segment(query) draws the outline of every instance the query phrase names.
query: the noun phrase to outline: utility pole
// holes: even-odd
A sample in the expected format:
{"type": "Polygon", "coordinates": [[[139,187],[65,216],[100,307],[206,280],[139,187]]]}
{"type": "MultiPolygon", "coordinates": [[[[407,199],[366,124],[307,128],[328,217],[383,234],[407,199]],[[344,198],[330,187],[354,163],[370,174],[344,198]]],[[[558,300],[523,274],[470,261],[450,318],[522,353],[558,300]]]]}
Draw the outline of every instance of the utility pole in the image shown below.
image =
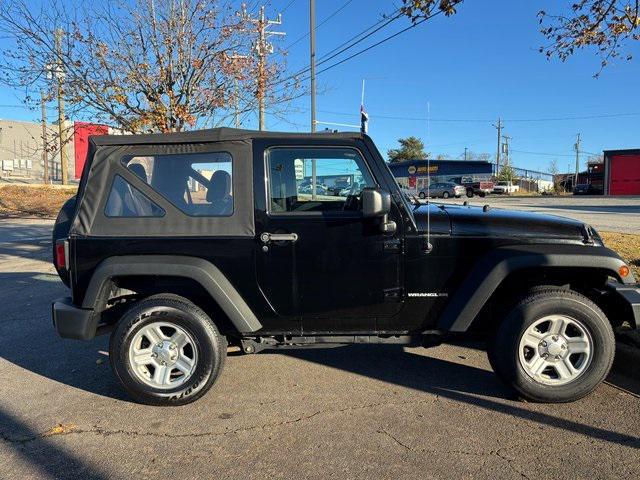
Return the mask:
{"type": "Polygon", "coordinates": [[[62,177],[62,184],[65,185],[68,183],[68,161],[66,149],[64,107],[65,109],[64,94],[64,73],[61,59],[62,57],[62,29],[57,29],[55,33],[55,48],[56,52],[55,75],[57,82],[58,118],[59,140],[62,177]]]}
{"type": "Polygon", "coordinates": [[[501,152],[501,145],[502,131],[503,125],[500,118],[498,118],[497,124],[492,125],[497,129],[497,142],[496,165],[496,170],[495,172],[496,176],[498,175],[500,166],[501,152]]]}
{"type": "Polygon", "coordinates": [[[509,165],[511,162],[510,163],[511,157],[510,159],[509,141],[513,138],[511,137],[503,134],[503,138],[505,142],[504,144],[505,162],[504,160],[505,165],[509,165]]]}
{"type": "Polygon", "coordinates": [[[574,189],[578,182],[579,168],[579,159],[580,147],[581,137],[579,132],[577,135],[576,142],[574,146],[576,155],[576,159],[575,170],[574,181],[573,185],[574,189]]]}
{"type": "Polygon", "coordinates": [[[464,159],[466,162],[468,157],[467,156],[468,149],[469,148],[465,147],[464,152],[464,159]]]}
{"type": "Polygon", "coordinates": [[[315,61],[315,55],[316,57],[315,48],[316,39],[315,32],[316,28],[315,21],[315,0],[310,0],[310,76],[311,84],[310,88],[311,104],[311,132],[316,132],[316,84],[315,61]]]}
{"type": "Polygon", "coordinates": [[[258,57],[258,74],[256,95],[259,105],[259,130],[265,130],[265,107],[266,85],[266,61],[267,55],[273,53],[273,45],[267,40],[271,35],[283,36],[287,34],[284,32],[274,31],[268,30],[271,25],[282,25],[282,16],[280,13],[275,20],[270,20],[265,18],[265,7],[261,5],[257,19],[252,17],[247,13],[245,4],[242,5],[242,14],[243,18],[256,25],[258,35],[258,39],[254,47],[254,49],[258,57]]]}
{"type": "Polygon", "coordinates": [[[47,150],[48,146],[47,141],[47,129],[46,124],[47,120],[46,111],[46,99],[45,94],[43,90],[41,90],[41,112],[42,134],[43,150],[42,154],[43,168],[43,180],[44,184],[49,184],[48,161],[48,154],[47,150]]]}

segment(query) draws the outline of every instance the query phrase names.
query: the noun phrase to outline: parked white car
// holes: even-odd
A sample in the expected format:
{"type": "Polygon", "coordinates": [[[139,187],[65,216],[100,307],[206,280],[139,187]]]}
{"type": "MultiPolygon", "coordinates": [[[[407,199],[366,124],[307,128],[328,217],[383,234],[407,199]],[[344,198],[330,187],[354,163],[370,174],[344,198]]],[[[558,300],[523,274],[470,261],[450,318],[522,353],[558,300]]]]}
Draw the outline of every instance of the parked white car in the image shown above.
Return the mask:
{"type": "Polygon", "coordinates": [[[514,184],[510,181],[498,181],[494,186],[493,193],[500,194],[511,194],[519,191],[519,186],[514,184]]]}

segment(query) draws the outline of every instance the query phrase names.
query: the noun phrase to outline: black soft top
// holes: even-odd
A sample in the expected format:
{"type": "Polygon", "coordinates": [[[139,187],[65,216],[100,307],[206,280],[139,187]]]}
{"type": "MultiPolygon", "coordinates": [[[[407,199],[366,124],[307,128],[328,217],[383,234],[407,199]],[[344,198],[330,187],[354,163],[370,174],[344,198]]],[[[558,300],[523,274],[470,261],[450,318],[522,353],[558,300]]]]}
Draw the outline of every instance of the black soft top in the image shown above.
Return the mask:
{"type": "Polygon", "coordinates": [[[90,136],[90,146],[78,194],[78,208],[69,233],[78,235],[102,237],[117,236],[141,237],[154,236],[202,236],[255,237],[253,175],[253,140],[264,138],[274,139],[283,143],[322,139],[326,143],[360,140],[364,136],[358,132],[344,133],[293,133],[257,131],[227,128],[216,128],[205,130],[159,134],[90,136]],[[149,157],[173,155],[177,157],[198,153],[220,153],[222,151],[232,157],[232,172],[233,211],[230,216],[190,216],[124,165],[123,159],[134,156],[149,157]],[[117,176],[157,205],[166,213],[160,217],[110,217],[105,214],[106,203],[117,176]]]}
{"type": "Polygon", "coordinates": [[[337,133],[331,132],[304,133],[282,132],[262,131],[228,128],[219,128],[171,133],[162,133],[127,135],[112,135],[92,136],[91,141],[96,146],[137,145],[150,144],[199,143],[257,139],[262,138],[295,139],[314,139],[321,138],[341,140],[362,138],[362,134],[358,132],[341,132],[337,133]]]}

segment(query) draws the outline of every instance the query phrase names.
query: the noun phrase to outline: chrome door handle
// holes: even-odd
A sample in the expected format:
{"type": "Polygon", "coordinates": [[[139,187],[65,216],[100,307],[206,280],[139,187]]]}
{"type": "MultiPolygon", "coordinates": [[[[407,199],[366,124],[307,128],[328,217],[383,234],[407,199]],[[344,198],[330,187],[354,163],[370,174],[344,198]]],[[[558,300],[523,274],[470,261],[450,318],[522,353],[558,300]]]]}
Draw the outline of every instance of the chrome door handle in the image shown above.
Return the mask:
{"type": "Polygon", "coordinates": [[[279,241],[286,241],[295,242],[298,240],[298,236],[296,233],[284,234],[274,234],[265,232],[260,235],[260,239],[264,244],[268,243],[272,241],[276,242],[279,241]]]}

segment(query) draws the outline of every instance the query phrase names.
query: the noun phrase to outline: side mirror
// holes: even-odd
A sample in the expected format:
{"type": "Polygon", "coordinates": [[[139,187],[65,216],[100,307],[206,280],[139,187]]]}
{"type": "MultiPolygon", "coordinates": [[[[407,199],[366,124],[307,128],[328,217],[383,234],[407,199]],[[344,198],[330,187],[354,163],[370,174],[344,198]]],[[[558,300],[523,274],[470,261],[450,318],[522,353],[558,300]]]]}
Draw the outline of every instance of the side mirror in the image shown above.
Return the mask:
{"type": "Polygon", "coordinates": [[[382,189],[378,188],[367,187],[362,190],[362,211],[364,217],[379,217],[387,215],[390,211],[391,207],[391,197],[390,193],[382,189]]]}

